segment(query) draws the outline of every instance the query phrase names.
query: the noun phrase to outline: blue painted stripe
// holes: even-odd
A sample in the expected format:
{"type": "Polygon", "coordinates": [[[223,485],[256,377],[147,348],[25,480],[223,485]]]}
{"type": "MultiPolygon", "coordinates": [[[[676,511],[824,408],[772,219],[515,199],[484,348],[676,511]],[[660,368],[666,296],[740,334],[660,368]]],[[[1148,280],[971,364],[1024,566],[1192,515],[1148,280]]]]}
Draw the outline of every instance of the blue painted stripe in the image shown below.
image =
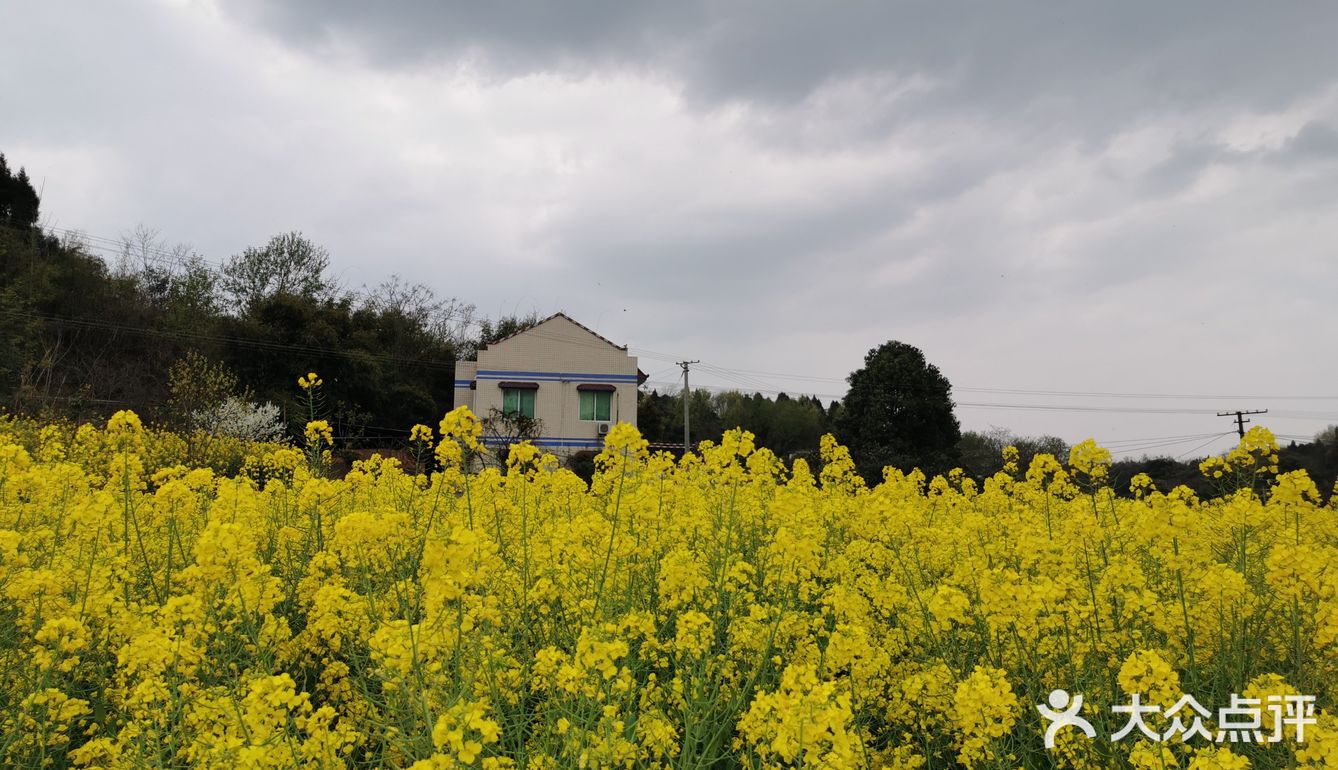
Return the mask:
{"type": "Polygon", "coordinates": [[[473,382],[472,380],[454,380],[454,388],[468,388],[473,382]]]}
{"type": "Polygon", "coordinates": [[[639,376],[635,374],[580,373],[489,370],[479,370],[476,376],[481,379],[526,378],[540,380],[572,380],[618,382],[636,382],[639,376]]]}
{"type": "Polygon", "coordinates": [[[478,381],[506,381],[510,380],[521,381],[548,382],[595,383],[606,384],[636,384],[636,380],[611,377],[595,376],[579,376],[575,375],[561,376],[538,376],[515,373],[502,375],[482,375],[478,377],[478,381]]]}
{"type": "MultiPolygon", "coordinates": [[[[603,439],[555,438],[539,438],[531,440],[532,444],[543,447],[581,448],[590,448],[599,449],[603,447],[603,439]]],[[[491,445],[512,443],[516,439],[512,438],[484,437],[483,442],[491,445]]]]}

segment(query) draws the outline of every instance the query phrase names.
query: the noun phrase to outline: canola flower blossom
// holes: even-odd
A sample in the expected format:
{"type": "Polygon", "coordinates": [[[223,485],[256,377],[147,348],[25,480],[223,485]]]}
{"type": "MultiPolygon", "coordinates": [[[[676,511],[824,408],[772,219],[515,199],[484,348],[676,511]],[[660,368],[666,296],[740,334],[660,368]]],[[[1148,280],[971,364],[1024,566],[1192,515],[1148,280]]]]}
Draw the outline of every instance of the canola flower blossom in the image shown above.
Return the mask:
{"type": "MultiPolygon", "coordinates": [[[[1300,472],[1277,474],[1273,436],[1256,427],[1234,452],[1202,469],[1225,493],[1211,501],[1135,478],[1126,496],[1110,488],[1109,453],[1087,441],[1063,459],[1040,455],[1025,469],[1011,450],[1004,471],[980,484],[958,472],[937,478],[892,469],[872,488],[856,475],[848,451],[827,437],[818,467],[784,463],[739,430],[680,459],[652,451],[632,426],[611,429],[588,485],[532,445],[513,447],[504,467],[480,467],[481,425],[466,409],[411,434],[435,470],[408,472],[392,459],[361,460],[341,479],[324,478],[319,458],[292,447],[255,444],[231,472],[186,465],[170,441],[127,412],[75,431],[0,421],[0,764],[6,767],[147,768],[679,768],[1262,768],[1338,766],[1338,568],[1338,512],[1300,472]],[[1187,695],[1223,705],[1231,692],[1263,700],[1311,693],[1320,705],[1303,743],[1239,744],[1148,739],[1135,730],[1126,742],[1092,741],[1070,728],[1045,747],[1046,723],[1033,707],[1059,686],[1085,695],[1081,716],[1106,736],[1120,728],[1108,706],[1132,700],[1169,707],[1187,695]]],[[[308,445],[324,452],[334,439],[328,423],[313,419],[306,429],[308,445]]],[[[1148,730],[1161,734],[1172,726],[1154,714],[1148,730]]]]}
{"type": "Polygon", "coordinates": [[[329,445],[333,444],[333,431],[327,420],[314,420],[307,423],[304,430],[304,437],[309,446],[316,446],[329,445]]]}

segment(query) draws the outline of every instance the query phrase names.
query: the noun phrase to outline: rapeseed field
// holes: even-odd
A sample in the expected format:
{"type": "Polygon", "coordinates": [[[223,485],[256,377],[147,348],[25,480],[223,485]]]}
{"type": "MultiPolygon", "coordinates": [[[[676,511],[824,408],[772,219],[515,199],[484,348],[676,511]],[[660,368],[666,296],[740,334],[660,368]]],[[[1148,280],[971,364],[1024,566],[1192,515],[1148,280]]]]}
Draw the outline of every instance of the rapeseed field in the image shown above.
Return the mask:
{"type": "Polygon", "coordinates": [[[427,475],[375,456],[339,479],[325,477],[331,427],[313,419],[304,446],[253,445],[235,473],[180,464],[180,442],[121,412],[100,429],[0,422],[0,750],[4,767],[165,768],[832,768],[1338,768],[1338,511],[1302,472],[1277,474],[1274,438],[1257,427],[1227,456],[1203,464],[1223,494],[1204,501],[1185,489],[1157,490],[1142,476],[1117,493],[1107,476],[1108,453],[1087,441],[1063,459],[1044,455],[978,483],[958,473],[932,479],[892,469],[871,489],[835,440],[824,439],[820,463],[786,465],[739,430],[681,459],[650,451],[632,426],[613,427],[589,485],[528,444],[512,448],[503,467],[479,467],[480,422],[462,408],[412,436],[435,470],[427,475]],[[1255,728],[1232,729],[1230,706],[1255,719],[1255,728]],[[1053,721],[1081,696],[1077,723],[1053,721]]]}

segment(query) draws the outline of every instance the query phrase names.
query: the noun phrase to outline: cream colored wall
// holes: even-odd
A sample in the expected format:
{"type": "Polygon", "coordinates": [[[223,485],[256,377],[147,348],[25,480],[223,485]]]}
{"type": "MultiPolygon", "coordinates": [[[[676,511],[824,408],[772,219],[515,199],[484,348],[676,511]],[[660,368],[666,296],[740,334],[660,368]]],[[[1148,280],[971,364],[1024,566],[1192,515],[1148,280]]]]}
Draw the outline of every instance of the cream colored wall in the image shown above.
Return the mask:
{"type": "Polygon", "coordinates": [[[456,361],[455,370],[454,407],[465,406],[477,415],[478,411],[475,407],[474,398],[474,390],[469,386],[474,380],[478,364],[473,361],[456,361]]]}
{"type": "Polygon", "coordinates": [[[612,384],[615,388],[611,398],[610,423],[625,422],[636,425],[637,383],[637,359],[560,316],[479,352],[477,362],[459,362],[455,380],[476,379],[476,390],[456,390],[456,405],[465,404],[481,417],[502,406],[501,381],[538,382],[534,416],[543,423],[543,436],[550,440],[545,448],[561,455],[584,448],[595,448],[600,442],[596,421],[580,421],[578,384],[612,384]],[[599,376],[622,376],[619,381],[602,380],[599,376]],[[555,441],[562,441],[573,446],[556,446],[555,441]]]}

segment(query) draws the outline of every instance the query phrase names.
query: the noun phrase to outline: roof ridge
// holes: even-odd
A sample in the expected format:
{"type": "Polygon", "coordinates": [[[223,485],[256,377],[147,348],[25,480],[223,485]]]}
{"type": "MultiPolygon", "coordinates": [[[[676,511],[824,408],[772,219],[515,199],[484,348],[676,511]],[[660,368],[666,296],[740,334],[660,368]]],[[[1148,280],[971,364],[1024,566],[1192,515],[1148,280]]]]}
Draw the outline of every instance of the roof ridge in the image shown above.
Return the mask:
{"type": "Polygon", "coordinates": [[[595,337],[617,349],[626,352],[628,349],[626,345],[618,345],[602,335],[571,317],[564,312],[560,311],[540,320],[530,327],[510,334],[489,344],[485,347],[490,348],[512,338],[530,331],[556,318],[561,317],[595,337]]]}

